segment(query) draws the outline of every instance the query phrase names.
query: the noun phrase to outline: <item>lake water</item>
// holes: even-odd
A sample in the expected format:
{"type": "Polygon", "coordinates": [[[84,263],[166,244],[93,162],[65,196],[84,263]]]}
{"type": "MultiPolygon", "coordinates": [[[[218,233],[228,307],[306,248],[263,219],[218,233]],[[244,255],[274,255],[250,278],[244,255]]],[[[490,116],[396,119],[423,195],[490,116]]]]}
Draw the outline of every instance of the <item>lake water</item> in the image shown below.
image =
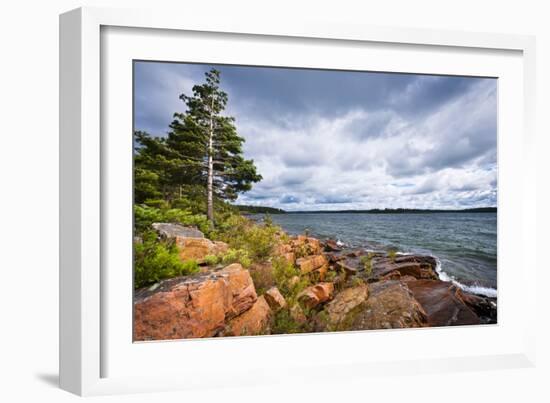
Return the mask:
{"type": "Polygon", "coordinates": [[[289,234],[303,234],[307,229],[310,235],[323,239],[330,238],[338,240],[353,248],[363,248],[367,250],[381,251],[396,249],[403,253],[431,254],[439,260],[438,271],[442,280],[450,281],[467,290],[496,298],[497,278],[497,213],[435,213],[409,214],[321,213],[308,213],[306,214],[277,214],[270,217],[289,234]]]}

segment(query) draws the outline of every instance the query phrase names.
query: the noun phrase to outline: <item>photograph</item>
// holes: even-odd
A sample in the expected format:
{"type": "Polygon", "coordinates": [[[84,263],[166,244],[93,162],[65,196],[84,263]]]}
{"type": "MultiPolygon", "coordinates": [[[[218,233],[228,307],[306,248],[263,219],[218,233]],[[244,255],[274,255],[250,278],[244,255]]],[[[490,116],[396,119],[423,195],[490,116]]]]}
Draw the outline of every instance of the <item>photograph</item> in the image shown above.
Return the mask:
{"type": "Polygon", "coordinates": [[[259,336],[497,324],[497,242],[498,170],[497,151],[498,77],[439,75],[408,72],[357,71],[293,67],[208,64],[173,61],[134,60],[132,105],[133,189],[133,241],[133,303],[133,342],[240,336],[259,336]]]}

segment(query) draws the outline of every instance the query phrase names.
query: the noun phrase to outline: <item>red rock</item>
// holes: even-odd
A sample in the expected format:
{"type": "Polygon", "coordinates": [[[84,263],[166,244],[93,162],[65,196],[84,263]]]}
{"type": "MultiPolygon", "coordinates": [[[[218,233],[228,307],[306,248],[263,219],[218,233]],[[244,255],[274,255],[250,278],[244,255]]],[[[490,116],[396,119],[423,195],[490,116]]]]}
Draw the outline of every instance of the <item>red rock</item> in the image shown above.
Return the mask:
{"type": "Polygon", "coordinates": [[[324,250],[328,252],[337,252],[342,250],[343,249],[339,246],[337,242],[331,239],[327,239],[324,243],[324,250]]]}
{"type": "Polygon", "coordinates": [[[250,274],[238,264],[229,266],[221,271],[176,278],[162,281],[157,288],[146,288],[136,291],[134,299],[134,340],[160,340],[207,337],[211,337],[217,334],[225,328],[227,320],[249,309],[255,302],[257,298],[250,274]]]}
{"type": "Polygon", "coordinates": [[[277,287],[273,287],[271,288],[265,292],[264,296],[271,309],[275,312],[285,307],[286,307],[286,301],[282,295],[279,291],[277,287]]]}
{"type": "Polygon", "coordinates": [[[302,274],[306,274],[316,270],[321,269],[324,265],[328,266],[328,262],[324,255],[316,255],[314,256],[304,257],[296,260],[296,265],[299,267],[302,274]]]}
{"type": "Polygon", "coordinates": [[[418,280],[406,282],[414,297],[421,305],[427,314],[429,326],[471,325],[480,324],[480,320],[476,313],[465,304],[457,295],[457,288],[451,283],[438,280],[418,280]]]}
{"type": "Polygon", "coordinates": [[[318,305],[331,299],[334,291],[334,286],[332,282],[326,282],[322,283],[319,283],[313,286],[307,288],[299,294],[297,298],[304,306],[308,308],[312,308],[318,305]]]}
{"type": "Polygon", "coordinates": [[[228,325],[223,333],[223,336],[245,336],[265,334],[269,329],[269,323],[272,312],[264,296],[260,296],[251,308],[238,316],[229,321],[228,325]]]}
{"type": "Polygon", "coordinates": [[[292,251],[298,256],[303,257],[313,255],[318,255],[322,253],[322,249],[320,241],[317,238],[307,237],[303,235],[300,235],[291,241],[292,251]]]}

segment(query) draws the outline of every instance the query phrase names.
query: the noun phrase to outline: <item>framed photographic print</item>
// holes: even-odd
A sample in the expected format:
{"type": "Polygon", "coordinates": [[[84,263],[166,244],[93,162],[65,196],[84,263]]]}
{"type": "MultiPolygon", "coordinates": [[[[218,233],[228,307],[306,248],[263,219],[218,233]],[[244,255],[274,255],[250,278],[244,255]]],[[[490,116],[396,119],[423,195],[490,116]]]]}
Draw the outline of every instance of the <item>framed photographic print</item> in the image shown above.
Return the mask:
{"type": "Polygon", "coordinates": [[[300,25],[175,19],[171,13],[81,9],[61,15],[61,157],[60,378],[62,387],[78,394],[114,393],[288,381],[312,367],[334,368],[343,379],[350,374],[531,366],[534,350],[528,313],[533,311],[533,285],[527,280],[535,267],[526,248],[535,217],[529,207],[534,185],[529,181],[532,113],[533,39],[520,36],[373,28],[309,23],[300,25]]]}

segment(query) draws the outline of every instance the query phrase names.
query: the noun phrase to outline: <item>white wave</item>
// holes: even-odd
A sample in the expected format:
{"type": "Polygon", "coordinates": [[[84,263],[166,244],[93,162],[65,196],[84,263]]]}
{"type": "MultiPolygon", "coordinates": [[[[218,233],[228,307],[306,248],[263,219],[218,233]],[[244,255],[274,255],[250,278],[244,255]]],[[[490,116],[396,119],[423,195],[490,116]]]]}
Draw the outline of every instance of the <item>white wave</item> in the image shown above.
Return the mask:
{"type": "Polygon", "coordinates": [[[436,268],[436,272],[438,273],[440,280],[452,283],[461,289],[467,292],[493,298],[497,298],[497,290],[493,288],[480,286],[476,285],[470,286],[465,285],[459,282],[442,270],[442,266],[440,261],[436,256],[435,258],[437,263],[436,268]]]}

